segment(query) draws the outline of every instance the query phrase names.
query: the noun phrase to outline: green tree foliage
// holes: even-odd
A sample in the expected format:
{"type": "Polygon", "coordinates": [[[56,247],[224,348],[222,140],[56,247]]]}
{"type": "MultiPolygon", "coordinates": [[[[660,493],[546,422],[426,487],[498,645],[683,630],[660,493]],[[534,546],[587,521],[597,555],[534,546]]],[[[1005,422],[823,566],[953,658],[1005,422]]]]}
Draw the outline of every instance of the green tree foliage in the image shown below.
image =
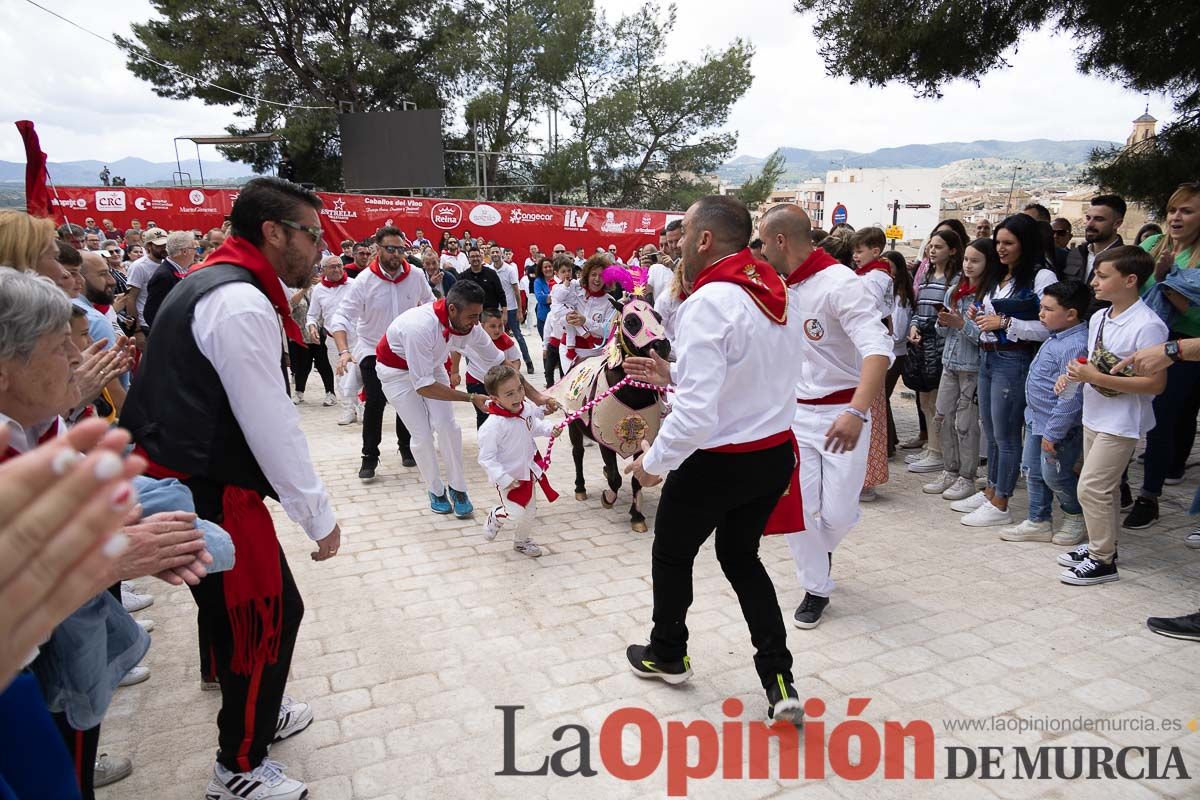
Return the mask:
{"type": "Polygon", "coordinates": [[[765,202],[786,170],[785,157],[779,149],[771,154],[763,165],[762,170],[757,176],[752,175],[743,183],[738,192],[739,199],[753,210],[765,202]]]}
{"type": "Polygon", "coordinates": [[[753,79],[748,65],[754,49],[738,38],[721,52],[704,52],[697,62],[665,63],[662,55],[676,20],[676,8],[649,4],[637,13],[623,18],[611,27],[601,16],[581,32],[580,57],[558,90],[560,106],[569,118],[573,134],[544,165],[541,178],[557,192],[590,204],[642,207],[679,208],[681,200],[713,189],[703,178],[734,152],[736,134],[716,130],[726,123],[733,104],[745,94],[753,79]]]}
{"type": "MultiPolygon", "coordinates": [[[[151,84],[159,96],[182,99],[196,97],[211,105],[232,105],[247,124],[229,126],[229,132],[278,131],[284,136],[298,178],[332,189],[341,186],[340,151],[335,117],[340,103],[350,103],[356,111],[397,110],[404,98],[426,108],[442,106],[454,96],[455,84],[465,69],[457,54],[468,31],[473,30],[477,5],[440,0],[390,0],[384,3],[361,0],[322,0],[267,2],[260,0],[151,0],[158,17],[133,26],[133,40],[119,39],[128,49],[128,69],[151,84]],[[236,96],[211,84],[280,104],[260,103],[236,96]],[[291,108],[286,106],[332,106],[333,110],[291,108]],[[150,59],[169,65],[179,72],[156,65],[150,59]],[[201,79],[185,78],[180,71],[201,79]]],[[[280,152],[272,146],[222,147],[224,156],[249,162],[261,171],[276,163],[280,152]]]]}
{"type": "MultiPolygon", "coordinates": [[[[1194,57],[1195,43],[1200,40],[1200,4],[1171,2],[1129,3],[1117,0],[914,0],[901,7],[887,0],[848,0],[836,4],[820,0],[795,0],[795,10],[816,15],[815,31],[829,74],[876,86],[897,80],[910,86],[921,96],[937,98],[944,83],[959,78],[977,81],[989,71],[1008,65],[1004,54],[1031,31],[1048,27],[1060,34],[1063,45],[1074,44],[1079,71],[1109,78],[1136,92],[1167,92],[1175,104],[1176,119],[1161,131],[1154,145],[1118,155],[1113,151],[1094,152],[1088,175],[1129,198],[1159,204],[1181,179],[1195,178],[1200,155],[1200,58],[1194,57]]],[[[1030,87],[1031,91],[1052,91],[1054,76],[1047,76],[1045,86],[1030,87]]],[[[1063,120],[1070,119],[1070,105],[1063,105],[1063,120]]]]}

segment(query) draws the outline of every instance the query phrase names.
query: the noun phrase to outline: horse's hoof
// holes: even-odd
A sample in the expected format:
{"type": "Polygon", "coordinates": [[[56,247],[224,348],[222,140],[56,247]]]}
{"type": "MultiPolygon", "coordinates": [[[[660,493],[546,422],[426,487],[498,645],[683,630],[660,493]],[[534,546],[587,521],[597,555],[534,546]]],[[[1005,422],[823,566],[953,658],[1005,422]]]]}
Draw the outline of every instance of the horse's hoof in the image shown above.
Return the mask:
{"type": "Polygon", "coordinates": [[[633,532],[641,533],[645,533],[648,531],[648,527],[645,521],[632,521],[631,526],[633,532]]]}
{"type": "Polygon", "coordinates": [[[608,490],[604,491],[602,491],[601,500],[602,506],[606,509],[610,509],[614,507],[617,499],[615,492],[611,501],[608,500],[608,490]]]}
{"type": "Polygon", "coordinates": [[[587,499],[587,495],[586,491],[575,491],[575,499],[578,501],[583,501],[587,499]]]}

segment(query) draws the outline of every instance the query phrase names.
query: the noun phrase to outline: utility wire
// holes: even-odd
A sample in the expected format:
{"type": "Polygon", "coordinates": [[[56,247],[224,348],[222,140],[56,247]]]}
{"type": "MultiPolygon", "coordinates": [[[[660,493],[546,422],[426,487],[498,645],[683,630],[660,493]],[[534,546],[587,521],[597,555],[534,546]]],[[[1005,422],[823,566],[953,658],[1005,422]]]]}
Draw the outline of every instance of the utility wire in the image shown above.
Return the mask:
{"type": "Polygon", "coordinates": [[[122,51],[132,51],[142,58],[158,66],[196,82],[247,100],[280,107],[309,110],[333,110],[335,106],[315,106],[299,105],[274,101],[238,92],[184,72],[170,65],[158,61],[152,58],[143,50],[132,47],[126,47],[115,41],[94,32],[78,24],[72,20],[32,0],[24,0],[29,4],[53,16],[90,36],[113,46],[122,51]]]}

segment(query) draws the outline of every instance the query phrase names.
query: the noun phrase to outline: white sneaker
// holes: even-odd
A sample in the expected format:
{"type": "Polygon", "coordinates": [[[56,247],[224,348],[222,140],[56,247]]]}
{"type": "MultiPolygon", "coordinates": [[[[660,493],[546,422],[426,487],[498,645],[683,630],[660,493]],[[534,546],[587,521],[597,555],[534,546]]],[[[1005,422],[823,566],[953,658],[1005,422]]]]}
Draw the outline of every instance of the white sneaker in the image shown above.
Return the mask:
{"type": "Polygon", "coordinates": [[[513,549],[522,554],[531,557],[540,557],[543,553],[540,547],[529,539],[523,539],[514,541],[513,549]]]}
{"type": "Polygon", "coordinates": [[[292,401],[294,405],[304,404],[304,396],[303,392],[295,392],[292,401]]]}
{"type": "Polygon", "coordinates": [[[981,491],[979,491],[963,499],[951,503],[950,508],[955,511],[964,513],[974,511],[984,504],[988,502],[988,497],[981,491]]]}
{"type": "Polygon", "coordinates": [[[151,633],[155,628],[155,623],[153,620],[143,619],[138,619],[137,623],[145,633],[151,633]]]}
{"type": "Polygon", "coordinates": [[[131,686],[146,681],[150,676],[150,668],[140,665],[136,665],[129,670],[119,681],[118,686],[123,687],[131,686]]]}
{"type": "MultiPolygon", "coordinates": [[[[1058,531],[1054,533],[1051,540],[1054,545],[1071,547],[1086,541],[1087,535],[1085,521],[1083,515],[1064,514],[1064,520],[1058,531]]],[[[1196,546],[1200,548],[1200,540],[1196,546]]]]}
{"type": "Polygon", "coordinates": [[[861,490],[859,499],[861,503],[868,503],[876,501],[878,497],[876,490],[872,487],[868,487],[861,490]]]}
{"type": "Polygon", "coordinates": [[[922,491],[927,494],[940,494],[955,484],[957,476],[947,471],[943,470],[937,478],[922,487],[922,491]]]}
{"type": "Polygon", "coordinates": [[[963,500],[972,496],[976,492],[974,481],[961,476],[959,476],[952,485],[942,492],[942,498],[946,500],[953,501],[963,500]]]}
{"type": "Polygon", "coordinates": [[[307,788],[304,783],[287,777],[284,773],[285,765],[265,757],[258,767],[248,772],[233,773],[217,762],[214,766],[214,776],[210,781],[204,795],[205,800],[303,800],[307,795],[307,788]]]}
{"type": "Polygon", "coordinates": [[[313,721],[313,714],[309,704],[293,700],[290,696],[284,695],[281,703],[276,732],[273,742],[278,742],[305,730],[313,721]]]}
{"type": "Polygon", "coordinates": [[[960,524],[971,527],[988,527],[1012,524],[1012,517],[1010,512],[1006,510],[1001,510],[990,502],[986,502],[960,519],[960,524]]]}
{"type": "Polygon", "coordinates": [[[337,403],[337,399],[333,393],[326,393],[324,400],[322,404],[325,407],[332,407],[337,403]]]}
{"type": "Polygon", "coordinates": [[[344,405],[341,413],[337,421],[338,426],[343,426],[353,424],[356,420],[355,406],[351,405],[344,405]]]}
{"type": "Polygon", "coordinates": [[[915,473],[925,473],[942,471],[944,467],[944,463],[941,455],[936,453],[931,452],[923,459],[907,465],[907,471],[915,473]]]}
{"type": "Polygon", "coordinates": [[[907,464],[911,464],[923,460],[928,457],[929,453],[927,448],[921,447],[923,448],[915,453],[909,454],[904,457],[904,462],[907,464]]]}
{"type": "Polygon", "coordinates": [[[1001,540],[1011,542],[1050,542],[1052,538],[1052,527],[1050,521],[1037,522],[1026,519],[1014,526],[1003,528],[999,534],[1001,540]]]}
{"type": "Polygon", "coordinates": [[[131,760],[127,758],[110,756],[106,753],[101,753],[96,758],[94,762],[93,784],[95,788],[106,786],[128,777],[133,771],[131,760]]]}
{"type": "Polygon", "coordinates": [[[1198,528],[1189,533],[1184,542],[1187,547],[1193,549],[1200,549],[1200,528],[1198,528]]]}
{"type": "Polygon", "coordinates": [[[487,541],[493,541],[504,525],[497,517],[494,507],[489,513],[484,528],[484,536],[487,541]]]}
{"type": "Polygon", "coordinates": [[[122,583],[121,587],[122,603],[126,611],[133,613],[144,609],[153,604],[154,598],[149,595],[139,594],[126,586],[128,584],[122,583]]]}

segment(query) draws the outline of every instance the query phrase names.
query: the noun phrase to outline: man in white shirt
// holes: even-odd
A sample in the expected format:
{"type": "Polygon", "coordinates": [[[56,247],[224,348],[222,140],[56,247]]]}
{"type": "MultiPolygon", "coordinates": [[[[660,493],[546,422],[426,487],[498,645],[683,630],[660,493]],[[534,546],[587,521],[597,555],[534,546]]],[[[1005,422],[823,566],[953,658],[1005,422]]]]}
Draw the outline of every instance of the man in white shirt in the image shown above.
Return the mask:
{"type": "MultiPolygon", "coordinates": [[[[350,282],[346,274],[341,256],[329,255],[322,259],[322,279],[311,289],[306,323],[312,338],[318,338],[325,347],[329,330],[344,298],[350,289],[350,282]]],[[[337,421],[338,425],[348,425],[356,422],[357,394],[361,386],[361,377],[358,369],[351,367],[345,370],[340,382],[342,413],[337,421]]],[[[348,343],[352,352],[355,338],[351,330],[348,343]]],[[[336,353],[331,362],[337,363],[336,353]]]]}
{"type": "Polygon", "coordinates": [[[310,706],[283,697],[304,606],[262,498],[271,495],[318,546],[311,557],[319,562],[338,554],[341,532],[325,488],[314,470],[296,410],[288,397],[280,329],[295,342],[303,339],[291,315],[285,287],[307,286],[320,248],[320,200],[313,193],[277,178],[258,178],[243,186],[231,212],[233,233],[205,266],[180,283],[155,320],[155,334],[120,420],[149,459],[148,475],[180,477],[193,493],[198,516],[218,522],[232,537],[237,557],[233,569],[205,577],[191,589],[211,645],[223,698],[217,721],[219,750],[205,797],[229,800],[251,785],[258,800],[302,798],[306,785],[288,777],[267,756],[271,743],[298,733],[313,722],[310,706]]]}
{"type": "Polygon", "coordinates": [[[440,254],[440,261],[442,269],[447,272],[456,276],[470,268],[469,260],[465,254],[461,252],[459,242],[452,238],[446,242],[446,249],[440,254]]]}
{"type": "MultiPolygon", "coordinates": [[[[452,388],[445,364],[452,352],[465,353],[473,368],[481,374],[504,361],[503,355],[478,323],[484,307],[484,291],[476,282],[458,280],[443,299],[404,312],[391,323],[377,343],[378,372],[384,394],[412,433],[412,451],[429,495],[431,511],[441,514],[453,513],[460,518],[470,517],[474,510],[467,494],[463,467],[461,430],[454,418],[451,402],[470,402],[483,412],[488,402],[487,395],[471,394],[452,388]],[[446,463],[446,480],[442,480],[438,451],[446,463]]],[[[526,384],[527,395],[537,404],[543,404],[545,398],[526,384]]]]}
{"type": "Polygon", "coordinates": [[[792,428],[799,443],[805,530],[787,535],[798,577],[807,594],[793,616],[795,626],[806,629],[817,627],[835,585],[829,574],[833,551],[859,519],[859,499],[867,469],[868,442],[859,439],[869,437],[868,412],[882,389],[893,355],[893,343],[871,294],[863,289],[861,278],[823,250],[812,247],[810,218],[798,205],[782,204],[765,213],[759,224],[765,258],[787,281],[789,288],[789,312],[801,318],[803,351],[801,377],[796,386],[796,408],[792,428]]]}
{"type": "Polygon", "coordinates": [[[648,244],[642,248],[641,264],[648,266],[647,284],[650,288],[655,302],[659,298],[665,296],[669,291],[674,279],[673,269],[659,262],[664,259],[656,247],[648,244]]]}
{"type": "MultiPolygon", "coordinates": [[[[330,331],[337,345],[339,356],[337,375],[344,375],[352,363],[358,363],[366,396],[366,402],[362,416],[362,461],[358,477],[365,482],[373,482],[380,457],[379,445],[382,438],[382,420],[386,400],[377,376],[375,347],[390,323],[403,312],[434,300],[433,293],[422,270],[413,268],[405,257],[404,239],[398,228],[387,226],[376,232],[377,256],[354,281],[334,316],[330,331]],[[350,333],[357,335],[357,341],[351,346],[350,333]]],[[[398,414],[396,424],[398,446],[404,467],[416,466],[410,446],[410,433],[398,414]]]]}
{"type": "MultiPolygon", "coordinates": [[[[128,298],[125,305],[128,310],[131,301],[135,306],[139,328],[144,331],[148,326],[144,316],[144,309],[149,296],[148,289],[149,281],[167,255],[166,248],[168,233],[159,227],[146,231],[144,242],[145,254],[130,265],[128,272],[128,298]]],[[[139,348],[144,349],[144,337],[139,337],[139,348]]]]}
{"type": "Polygon", "coordinates": [[[802,339],[799,323],[789,311],[786,286],[775,272],[760,272],[747,247],[752,228],[748,209],[734,197],[708,196],[691,205],[683,220],[684,275],[694,282],[694,291],[680,308],[675,366],[669,368],[661,358],[625,360],[626,374],[663,384],[673,377],[676,388],[671,410],[652,446],[627,469],[644,486],[656,485],[666,476],[656,516],[652,561],[654,608],[650,645],[630,645],[626,651],[631,670],[639,676],[679,684],[691,676],[685,619],[692,600],[692,567],[699,549],[716,528],[716,555],[737,596],[756,651],[755,666],[767,695],[771,718],[799,724],[803,718],[802,704],[792,683],[792,660],[774,587],[758,556],[760,540],[772,517],[786,511],[785,524],[798,524],[795,442],[791,432],[795,387],[800,375],[802,339]]]}
{"type": "Polygon", "coordinates": [[[521,310],[519,276],[516,264],[504,262],[504,250],[496,246],[492,251],[492,265],[499,277],[505,300],[504,307],[506,311],[506,330],[516,340],[529,374],[534,374],[534,367],[521,328],[523,314],[521,310]]]}
{"type": "Polygon", "coordinates": [[[523,267],[527,269],[532,266],[536,267],[537,264],[541,257],[541,254],[538,245],[532,243],[529,247],[529,257],[524,262],[523,267]]]}

